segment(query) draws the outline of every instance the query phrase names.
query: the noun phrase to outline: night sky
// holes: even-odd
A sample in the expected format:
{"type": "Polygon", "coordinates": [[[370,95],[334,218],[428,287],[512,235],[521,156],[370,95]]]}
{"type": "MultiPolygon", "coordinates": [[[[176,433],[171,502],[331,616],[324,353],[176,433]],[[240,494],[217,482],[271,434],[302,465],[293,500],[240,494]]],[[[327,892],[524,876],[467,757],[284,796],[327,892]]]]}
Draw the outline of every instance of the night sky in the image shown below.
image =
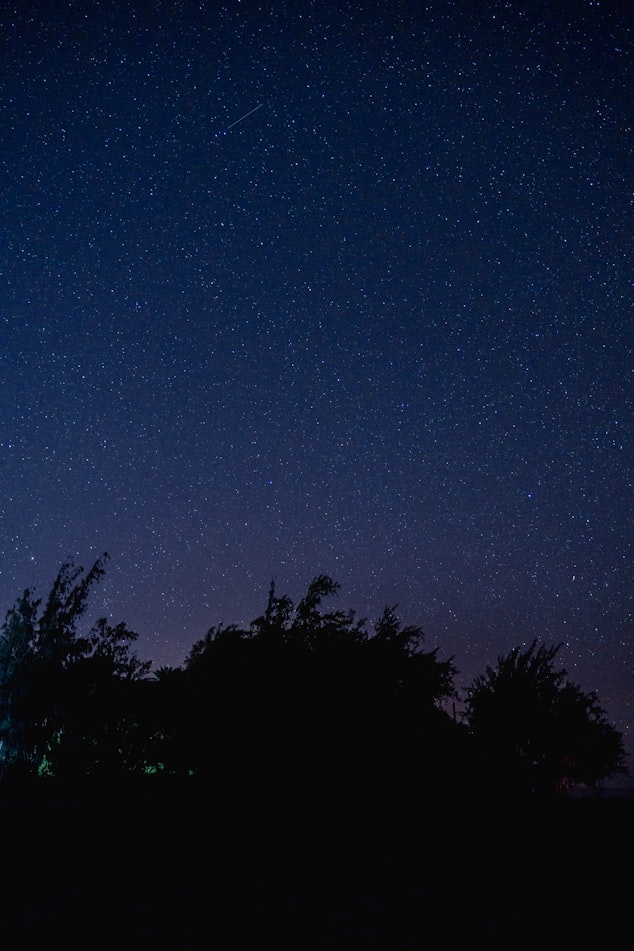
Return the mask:
{"type": "Polygon", "coordinates": [[[137,653],[155,665],[179,665],[212,624],[247,624],[264,610],[270,582],[297,601],[315,575],[327,573],[342,586],[332,606],[375,621],[387,604],[426,632],[425,646],[455,660],[459,688],[516,645],[564,643],[557,660],[576,684],[595,690],[630,750],[634,739],[634,631],[632,623],[632,342],[633,30],[626,3],[543,0],[463,2],[246,2],[29,2],[18,0],[0,5],[1,276],[0,315],[0,605],[2,617],[27,585],[45,597],[64,558],[88,567],[104,550],[110,553],[106,577],[92,593],[88,623],[105,614],[138,632],[137,653]]]}

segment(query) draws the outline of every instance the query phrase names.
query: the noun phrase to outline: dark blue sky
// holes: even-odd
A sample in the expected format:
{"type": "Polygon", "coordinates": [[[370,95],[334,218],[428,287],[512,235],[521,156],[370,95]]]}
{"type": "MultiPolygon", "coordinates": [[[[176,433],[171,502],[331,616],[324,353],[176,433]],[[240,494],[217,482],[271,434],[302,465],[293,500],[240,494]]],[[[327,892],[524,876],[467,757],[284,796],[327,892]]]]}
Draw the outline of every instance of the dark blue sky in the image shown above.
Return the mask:
{"type": "Polygon", "coordinates": [[[342,585],[337,604],[375,621],[386,604],[397,604],[403,622],[421,624],[442,658],[453,656],[463,684],[504,652],[535,639],[564,645],[559,656],[571,679],[597,692],[604,707],[631,744],[634,649],[632,618],[632,23],[624,4],[588,2],[236,2],[35,2],[0,10],[0,163],[2,196],[0,334],[0,610],[4,613],[27,585],[45,596],[64,557],[88,566],[104,550],[111,555],[105,580],[93,595],[94,617],[106,613],[138,630],[141,657],[179,665],[212,623],[248,623],[263,610],[272,576],[281,592],[299,598],[314,575],[327,572],[342,585]]]}

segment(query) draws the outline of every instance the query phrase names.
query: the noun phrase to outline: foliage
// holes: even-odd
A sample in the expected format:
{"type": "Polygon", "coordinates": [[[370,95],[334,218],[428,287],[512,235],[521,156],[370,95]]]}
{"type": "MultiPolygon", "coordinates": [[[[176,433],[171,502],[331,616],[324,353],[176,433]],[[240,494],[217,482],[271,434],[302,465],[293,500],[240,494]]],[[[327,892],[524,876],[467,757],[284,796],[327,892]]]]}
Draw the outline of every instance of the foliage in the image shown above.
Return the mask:
{"type": "Polygon", "coordinates": [[[260,800],[273,791],[296,802],[347,795],[367,803],[390,787],[393,804],[420,803],[423,796],[469,792],[474,781],[488,790],[545,794],[562,793],[578,782],[593,786],[625,770],[622,736],[608,721],[595,693],[583,691],[554,666],[559,647],[532,645],[501,657],[468,687],[463,723],[445,713],[448,702],[457,699],[453,658],[439,660],[438,649],[425,650],[423,629],[400,623],[396,605],[386,607],[372,629],[351,611],[326,609],[325,601],[338,593],[339,585],[325,574],[314,578],[297,604],[271,584],[264,613],[246,627],[215,625],[191,649],[182,667],[161,667],[149,678],[151,663],[139,660],[132,649],[137,636],[123,622],[113,625],[101,617],[86,634],[79,629],[91,588],[104,575],[105,554],[88,572],[65,561],[44,604],[28,588],[9,611],[0,631],[0,767],[73,781],[135,776],[182,780],[193,776],[233,796],[257,789],[260,800]]]}
{"type": "Polygon", "coordinates": [[[180,724],[185,734],[170,748],[181,750],[189,743],[189,757],[198,776],[218,771],[218,763],[229,764],[223,774],[243,782],[258,783],[267,774],[269,781],[313,788],[326,782],[339,789],[376,783],[389,762],[393,780],[412,783],[414,774],[435,774],[437,783],[446,764],[432,761],[432,734],[437,735],[450,720],[441,709],[443,701],[455,694],[453,661],[439,662],[436,652],[422,650],[423,634],[419,628],[402,626],[393,608],[387,609],[371,634],[364,620],[357,619],[352,611],[326,610],[323,601],[338,592],[340,586],[325,574],[315,577],[296,606],[287,595],[279,597],[272,582],[265,611],[245,631],[232,626],[211,628],[202,640],[194,644],[184,665],[183,708],[188,712],[180,724]]]}
{"type": "Polygon", "coordinates": [[[124,684],[143,678],[151,664],[139,661],[129,648],[137,636],[122,623],[112,626],[104,619],[98,620],[86,637],[78,633],[78,624],[85,612],[90,588],[104,575],[106,554],[87,572],[67,561],[62,565],[44,606],[28,588],[7,615],[0,631],[0,748],[3,767],[28,773],[86,773],[108,762],[109,768],[122,754],[119,738],[123,730],[120,720],[125,717],[124,684]]]}
{"type": "Polygon", "coordinates": [[[476,677],[468,689],[465,714],[470,730],[478,742],[487,766],[487,775],[498,774],[498,780],[512,790],[545,794],[566,792],[575,784],[596,785],[599,781],[625,772],[622,736],[607,720],[594,692],[584,693],[581,688],[567,680],[567,672],[554,666],[555,659],[562,645],[547,647],[535,641],[526,649],[515,648],[508,655],[499,657],[496,667],[487,666],[485,674],[476,677]]]}

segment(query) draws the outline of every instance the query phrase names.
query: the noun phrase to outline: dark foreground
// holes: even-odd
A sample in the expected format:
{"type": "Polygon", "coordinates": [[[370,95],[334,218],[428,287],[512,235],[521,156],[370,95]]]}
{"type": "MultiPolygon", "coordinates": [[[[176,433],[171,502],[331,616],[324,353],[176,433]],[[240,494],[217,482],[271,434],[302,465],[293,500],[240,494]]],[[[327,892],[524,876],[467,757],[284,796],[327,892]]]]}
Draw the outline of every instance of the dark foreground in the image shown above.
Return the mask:
{"type": "Polygon", "coordinates": [[[214,949],[274,947],[300,949],[358,948],[413,949],[466,946],[474,940],[505,948],[545,942],[595,942],[607,949],[632,931],[630,868],[634,854],[634,799],[572,800],[541,805],[447,800],[422,805],[398,794],[343,798],[331,792],[306,797],[288,788],[268,797],[255,789],[224,797],[213,790],[191,788],[156,792],[126,790],[38,795],[13,791],[0,797],[3,877],[0,938],[6,948],[66,949],[75,941],[91,949],[135,948],[214,949]]]}

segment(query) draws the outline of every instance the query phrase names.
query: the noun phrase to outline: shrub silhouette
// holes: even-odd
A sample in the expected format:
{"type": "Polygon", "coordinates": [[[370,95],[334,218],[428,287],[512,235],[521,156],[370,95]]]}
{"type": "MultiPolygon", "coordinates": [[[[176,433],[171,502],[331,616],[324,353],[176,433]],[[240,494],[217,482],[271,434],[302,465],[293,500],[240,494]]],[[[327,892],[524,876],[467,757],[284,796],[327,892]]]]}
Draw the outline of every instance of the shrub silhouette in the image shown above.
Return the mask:
{"type": "Polygon", "coordinates": [[[467,688],[465,717],[459,722],[445,711],[456,698],[454,658],[439,660],[437,649],[425,650],[423,630],[400,622],[396,606],[387,607],[372,629],[351,611],[327,610],[323,602],[339,593],[339,585],[327,575],[316,576],[297,605],[271,585],[265,611],[247,627],[215,625],[191,649],[182,667],[159,669],[150,677],[151,663],[139,660],[132,649],[137,636],[123,622],[113,625],[101,618],[85,636],[78,630],[91,588],[104,574],[106,554],[87,572],[65,561],[43,607],[29,588],[8,612],[0,633],[0,754],[4,775],[44,776],[76,782],[92,778],[101,782],[128,777],[197,781],[234,797],[257,788],[259,796],[279,800],[281,789],[296,802],[309,795],[328,800],[366,801],[390,788],[393,804],[481,791],[540,796],[564,793],[579,782],[596,787],[603,779],[625,772],[622,735],[609,723],[594,693],[585,693],[553,665],[559,649],[533,645],[500,658],[467,688]]]}
{"type": "Polygon", "coordinates": [[[485,674],[476,677],[467,691],[466,720],[481,752],[489,784],[493,781],[508,792],[535,793],[548,796],[567,792],[575,785],[582,784],[596,788],[601,780],[627,773],[622,736],[608,721],[595,692],[582,692],[580,687],[567,680],[567,672],[554,666],[561,645],[548,647],[535,641],[524,651],[517,647],[505,656],[499,656],[496,667],[487,667],[485,674]]]}

